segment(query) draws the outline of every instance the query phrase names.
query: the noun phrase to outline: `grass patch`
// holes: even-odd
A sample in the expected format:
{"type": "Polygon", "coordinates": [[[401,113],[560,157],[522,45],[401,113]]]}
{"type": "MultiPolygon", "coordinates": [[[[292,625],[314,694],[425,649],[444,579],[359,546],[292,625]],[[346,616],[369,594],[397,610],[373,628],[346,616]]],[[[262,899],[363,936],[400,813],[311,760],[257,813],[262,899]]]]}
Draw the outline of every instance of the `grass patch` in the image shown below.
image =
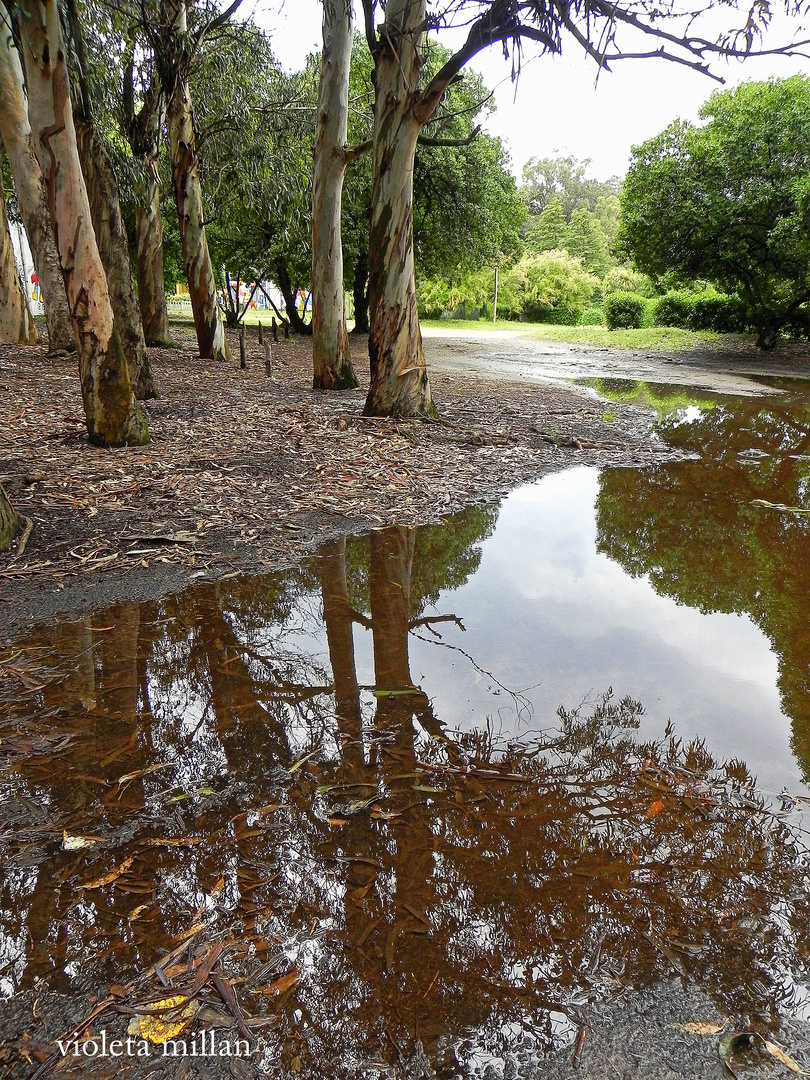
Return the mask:
{"type": "Polygon", "coordinates": [[[510,330],[535,339],[604,347],[656,349],[669,352],[689,348],[698,348],[717,343],[724,335],[708,331],[697,333],[677,328],[657,327],[610,331],[602,325],[568,326],[501,321],[495,324],[490,321],[432,320],[423,320],[422,325],[430,328],[484,332],[494,330],[510,330]]]}

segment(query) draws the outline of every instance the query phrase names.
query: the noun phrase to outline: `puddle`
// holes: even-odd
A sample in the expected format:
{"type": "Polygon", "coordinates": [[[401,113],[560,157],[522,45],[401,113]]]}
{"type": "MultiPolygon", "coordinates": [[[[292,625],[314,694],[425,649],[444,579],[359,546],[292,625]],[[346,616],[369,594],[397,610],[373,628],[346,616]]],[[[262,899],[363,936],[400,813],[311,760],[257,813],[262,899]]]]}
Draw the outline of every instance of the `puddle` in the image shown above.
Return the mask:
{"type": "MultiPolygon", "coordinates": [[[[657,389],[661,436],[702,457],[646,471],[573,469],[516,491],[497,506],[472,508],[433,528],[390,528],[326,545],[314,559],[286,574],[200,585],[160,602],[124,604],[77,622],[37,628],[3,653],[0,686],[0,995],[47,989],[67,993],[117,986],[124,1002],[136,973],[150,973],[152,1000],[161,989],[152,965],[164,953],[204,961],[217,942],[261,1056],[288,1076],[388,1075],[422,1058],[441,1076],[469,1075],[519,1048],[538,1053],[576,1040],[584,1006],[677,974],[701,986],[724,1014],[765,1027],[782,1008],[806,1009],[810,931],[810,877],[802,799],[810,793],[810,543],[808,515],[776,507],[810,507],[810,405],[794,387],[759,402],[657,389]]],[[[625,400],[644,388],[600,386],[625,400]]],[[[229,1018],[208,1001],[210,1027],[229,1018]]]]}

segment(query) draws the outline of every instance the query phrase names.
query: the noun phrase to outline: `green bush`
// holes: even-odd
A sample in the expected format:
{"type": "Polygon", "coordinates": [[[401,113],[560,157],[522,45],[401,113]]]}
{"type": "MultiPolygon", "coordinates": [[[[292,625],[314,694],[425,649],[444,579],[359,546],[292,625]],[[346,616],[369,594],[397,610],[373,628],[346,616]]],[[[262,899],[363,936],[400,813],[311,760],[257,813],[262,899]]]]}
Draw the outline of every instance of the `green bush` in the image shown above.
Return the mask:
{"type": "Polygon", "coordinates": [[[601,305],[593,305],[586,308],[579,317],[579,325],[591,326],[596,325],[603,325],[603,309],[601,305]]]}
{"type": "Polygon", "coordinates": [[[694,295],[686,290],[671,290],[654,302],[653,307],[653,321],[655,326],[671,327],[685,329],[689,328],[692,318],[694,295]]]}
{"type": "Polygon", "coordinates": [[[571,256],[563,249],[525,256],[502,276],[498,307],[508,317],[540,322],[570,325],[575,324],[595,291],[597,279],[582,268],[582,260],[571,256]]]}
{"type": "Polygon", "coordinates": [[[738,296],[712,292],[703,292],[695,295],[693,300],[689,328],[695,330],[709,330],[721,333],[743,333],[749,329],[744,302],[738,296]]]}
{"type": "Polygon", "coordinates": [[[640,328],[645,323],[646,305],[643,297],[635,293],[617,292],[606,297],[603,307],[604,322],[609,330],[640,328]]]}

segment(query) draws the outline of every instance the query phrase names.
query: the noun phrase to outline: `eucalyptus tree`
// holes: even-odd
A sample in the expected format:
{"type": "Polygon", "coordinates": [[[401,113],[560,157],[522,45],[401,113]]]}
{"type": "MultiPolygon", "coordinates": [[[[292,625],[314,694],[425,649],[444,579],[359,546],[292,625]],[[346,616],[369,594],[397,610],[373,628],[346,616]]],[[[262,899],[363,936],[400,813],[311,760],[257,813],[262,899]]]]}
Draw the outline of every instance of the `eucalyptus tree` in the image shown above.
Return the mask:
{"type": "Polygon", "coordinates": [[[166,101],[166,121],[174,187],[186,275],[192,307],[199,352],[202,358],[229,361],[231,357],[217,301],[216,280],[206,237],[205,214],[199,164],[196,127],[189,79],[195,58],[206,37],[226,23],[242,1],[236,0],[224,11],[213,16],[207,11],[197,11],[183,0],[159,0],[157,14],[150,15],[144,2],[141,28],[152,51],[166,101]]]}
{"type": "Polygon", "coordinates": [[[96,34],[96,64],[91,64],[85,40],[85,29],[74,0],[66,0],[67,14],[74,60],[73,69],[74,80],[73,113],[79,155],[89,198],[93,229],[105,272],[116,328],[127,360],[130,380],[137,399],[156,398],[157,392],[147,352],[142,323],[133,285],[128,239],[120,204],[118,179],[96,116],[95,97],[101,99],[112,95],[104,93],[108,70],[114,67],[116,58],[110,55],[115,39],[114,32],[98,33],[100,26],[97,20],[86,20],[89,31],[96,34]],[[91,86],[91,73],[94,69],[97,77],[91,86]]]}
{"type": "Polygon", "coordinates": [[[123,75],[122,100],[122,126],[132,152],[136,178],[136,200],[135,222],[137,258],[136,263],[139,308],[146,342],[153,345],[171,344],[164,280],[163,255],[163,223],[160,205],[160,183],[158,166],[165,115],[165,100],[162,86],[158,80],[150,53],[142,57],[143,63],[136,67],[136,41],[132,40],[123,75]],[[136,107],[136,95],[140,103],[136,107]]]}
{"type": "Polygon", "coordinates": [[[0,5],[0,135],[7,154],[19,210],[31,249],[44,304],[50,352],[75,352],[73,333],[41,172],[33,146],[24,78],[18,49],[14,46],[11,22],[4,6],[0,5]]]}
{"type": "Polygon", "coordinates": [[[141,445],[150,439],[145,419],[135,401],[126,358],[114,319],[105,272],[94,232],[87,189],[82,172],[73,117],[67,47],[64,40],[57,0],[21,0],[14,10],[28,92],[29,119],[33,144],[44,182],[76,342],[83,401],[89,437],[92,443],[104,446],[141,445]]]}
{"type": "Polygon", "coordinates": [[[2,171],[0,171],[0,344],[19,344],[32,345],[37,343],[37,333],[28,302],[27,295],[17,269],[10,232],[3,186],[2,171]]]}
{"type": "Polygon", "coordinates": [[[346,324],[341,216],[343,182],[350,155],[346,146],[348,129],[349,77],[352,49],[352,0],[323,0],[323,45],[318,95],[312,201],[312,227],[313,387],[317,389],[351,389],[359,384],[351,362],[346,324]]]}
{"type": "MultiPolygon", "coordinates": [[[[698,16],[716,5],[706,0],[700,10],[679,18],[675,0],[626,0],[619,4],[591,0],[553,5],[531,0],[386,0],[382,24],[377,25],[377,0],[362,0],[367,41],[374,61],[375,115],[372,160],[372,203],[369,239],[371,382],[365,408],[370,415],[430,416],[434,413],[416,306],[413,240],[413,164],[420,130],[431,120],[448,88],[465,66],[482,50],[496,43],[512,53],[514,67],[519,67],[521,45],[529,40],[541,54],[558,54],[569,40],[607,71],[611,62],[630,56],[656,56],[707,73],[709,59],[725,53],[744,55],[751,50],[760,26],[767,25],[770,9],[766,3],[745,14],[747,20],[737,33],[727,30],[715,36],[702,35],[698,16]],[[466,41],[429,80],[423,79],[425,34],[429,26],[440,27],[454,21],[467,26],[466,41]],[[626,47],[619,39],[620,31],[642,32],[653,38],[653,48],[639,52],[637,39],[626,47]]],[[[736,0],[722,0],[722,7],[733,11],[736,0]]]]}

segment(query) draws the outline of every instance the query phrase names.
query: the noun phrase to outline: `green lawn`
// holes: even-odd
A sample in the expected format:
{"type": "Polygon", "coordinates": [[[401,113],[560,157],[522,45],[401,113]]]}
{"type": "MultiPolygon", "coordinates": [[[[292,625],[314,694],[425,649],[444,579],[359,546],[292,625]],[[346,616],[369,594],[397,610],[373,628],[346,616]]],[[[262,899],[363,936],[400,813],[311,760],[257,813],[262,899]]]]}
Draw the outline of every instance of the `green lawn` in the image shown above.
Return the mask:
{"type": "Polygon", "coordinates": [[[512,330],[524,336],[536,339],[605,347],[660,349],[666,351],[694,348],[716,343],[723,336],[709,331],[697,333],[675,328],[657,327],[610,331],[605,326],[566,326],[500,321],[494,324],[490,321],[424,320],[421,325],[435,329],[465,330],[477,332],[512,330]]]}

